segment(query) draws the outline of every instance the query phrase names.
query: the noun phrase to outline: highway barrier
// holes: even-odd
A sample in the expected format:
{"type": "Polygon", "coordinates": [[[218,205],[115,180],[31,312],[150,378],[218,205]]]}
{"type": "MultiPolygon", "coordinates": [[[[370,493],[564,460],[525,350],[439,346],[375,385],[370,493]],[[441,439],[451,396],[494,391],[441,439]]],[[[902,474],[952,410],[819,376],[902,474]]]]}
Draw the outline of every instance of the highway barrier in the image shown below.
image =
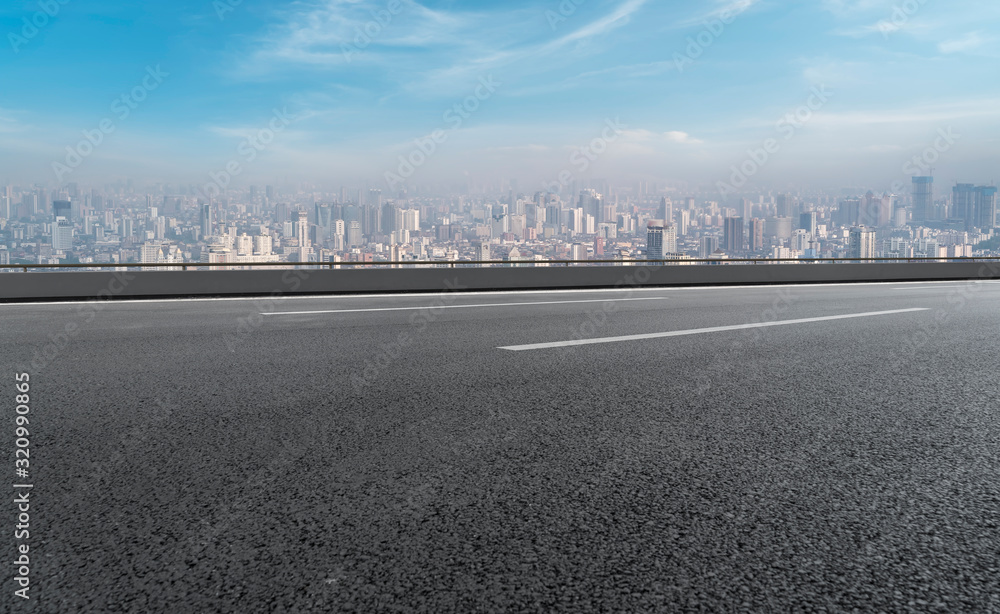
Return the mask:
{"type": "Polygon", "coordinates": [[[195,263],[157,269],[185,267],[199,270],[135,270],[139,265],[106,265],[110,270],[88,271],[44,268],[26,273],[12,270],[26,268],[16,264],[0,273],[0,301],[6,302],[298,295],[455,292],[703,286],[980,280],[1000,278],[1000,258],[915,262],[888,262],[780,263],[772,261],[732,261],[728,264],[632,262],[597,267],[591,262],[562,267],[559,263],[510,263],[506,266],[476,266],[471,263],[424,263],[420,266],[408,265],[333,263],[310,264],[293,268],[286,262],[261,270],[200,270],[207,266],[195,263]]]}

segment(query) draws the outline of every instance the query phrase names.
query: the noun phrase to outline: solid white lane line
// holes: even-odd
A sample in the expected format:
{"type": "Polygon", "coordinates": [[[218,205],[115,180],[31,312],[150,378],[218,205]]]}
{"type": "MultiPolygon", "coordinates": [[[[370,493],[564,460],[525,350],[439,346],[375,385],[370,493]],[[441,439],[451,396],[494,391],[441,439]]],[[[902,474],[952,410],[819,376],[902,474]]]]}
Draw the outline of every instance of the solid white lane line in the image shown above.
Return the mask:
{"type": "Polygon", "coordinates": [[[929,308],[912,308],[908,309],[850,314],[782,321],[735,325],[667,332],[589,339],[499,347],[498,349],[513,351],[523,351],[587,345],[651,339],[749,329],[848,319],[927,311],[929,308]]]}
{"type": "Polygon", "coordinates": [[[272,312],[262,313],[259,315],[304,315],[327,314],[362,313],[377,312],[410,311],[474,308],[524,306],[593,303],[637,301],[667,300],[673,297],[642,297],[638,298],[611,298],[591,300],[559,301],[531,302],[457,305],[426,305],[407,307],[333,310],[286,312],[272,312]]]}
{"type": "Polygon", "coordinates": [[[930,285],[921,284],[904,287],[895,287],[894,290],[945,290],[972,286],[987,285],[997,285],[998,282],[990,280],[969,280],[965,282],[946,282],[930,285]]]}

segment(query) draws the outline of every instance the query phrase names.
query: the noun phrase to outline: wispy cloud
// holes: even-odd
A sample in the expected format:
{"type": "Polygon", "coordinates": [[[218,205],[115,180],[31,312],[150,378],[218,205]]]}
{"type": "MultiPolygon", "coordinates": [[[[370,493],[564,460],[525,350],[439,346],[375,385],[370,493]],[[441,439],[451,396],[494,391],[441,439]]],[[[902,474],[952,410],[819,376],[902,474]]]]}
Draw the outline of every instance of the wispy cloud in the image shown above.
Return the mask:
{"type": "Polygon", "coordinates": [[[572,44],[579,44],[608,33],[629,23],[632,16],[647,4],[648,0],[627,0],[609,13],[567,34],[548,42],[532,44],[512,44],[506,49],[495,51],[445,67],[432,70],[422,75],[419,81],[411,84],[409,89],[423,91],[429,88],[438,91],[449,91],[455,87],[464,88],[472,80],[491,71],[518,63],[525,63],[529,72],[542,65],[541,60],[572,44]]]}
{"type": "Polygon", "coordinates": [[[889,110],[858,111],[841,113],[818,112],[810,122],[812,124],[837,127],[894,124],[928,124],[969,119],[1000,118],[1000,99],[983,99],[966,101],[925,105],[889,110]]]}
{"type": "Polygon", "coordinates": [[[674,27],[689,27],[697,25],[701,25],[708,21],[722,18],[727,20],[743,13],[760,3],[760,0],[721,0],[716,2],[716,8],[710,10],[676,23],[674,27]]]}
{"type": "Polygon", "coordinates": [[[627,0],[608,15],[602,17],[562,37],[543,46],[540,51],[545,52],[554,50],[563,47],[568,44],[603,34],[611,30],[627,24],[631,16],[638,12],[649,0],[627,0]]]}
{"type": "Polygon", "coordinates": [[[0,133],[8,134],[27,131],[29,127],[24,125],[16,116],[21,114],[7,109],[6,109],[0,107],[0,133]]]}
{"type": "Polygon", "coordinates": [[[508,92],[511,96],[523,96],[544,94],[572,89],[597,82],[607,84],[610,79],[616,82],[657,76],[676,69],[676,64],[672,60],[639,64],[623,65],[598,70],[588,71],[567,78],[557,82],[524,88],[508,92]]]}
{"type": "Polygon", "coordinates": [[[269,29],[257,42],[257,49],[247,67],[259,72],[273,69],[282,64],[302,64],[315,67],[340,67],[356,61],[375,63],[384,58],[377,51],[438,47],[463,44],[467,39],[463,33],[478,19],[476,14],[433,10],[413,0],[400,0],[400,8],[393,13],[388,12],[386,5],[366,0],[323,0],[319,2],[293,5],[295,9],[278,14],[279,24],[269,29]]]}
{"type": "Polygon", "coordinates": [[[941,53],[948,54],[961,53],[968,52],[980,49],[989,39],[984,39],[979,32],[970,32],[959,38],[942,42],[938,44],[938,49],[941,53]]]}

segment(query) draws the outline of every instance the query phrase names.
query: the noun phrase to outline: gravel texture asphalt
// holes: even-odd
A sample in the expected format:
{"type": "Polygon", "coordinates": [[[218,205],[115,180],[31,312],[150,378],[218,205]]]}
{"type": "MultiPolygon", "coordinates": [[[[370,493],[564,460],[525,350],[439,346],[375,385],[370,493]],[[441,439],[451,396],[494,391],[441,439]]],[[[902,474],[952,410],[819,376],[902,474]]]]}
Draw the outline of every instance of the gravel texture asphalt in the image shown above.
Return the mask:
{"type": "MultiPolygon", "coordinates": [[[[14,465],[14,375],[31,375],[31,601],[18,600],[8,564],[0,610],[42,612],[356,612],[839,611],[1000,611],[1000,283],[965,283],[317,298],[0,306],[0,377],[11,472],[14,465]],[[911,308],[927,311],[519,353],[498,347],[911,308]]],[[[14,504],[6,505],[3,557],[14,557],[14,504]]]]}

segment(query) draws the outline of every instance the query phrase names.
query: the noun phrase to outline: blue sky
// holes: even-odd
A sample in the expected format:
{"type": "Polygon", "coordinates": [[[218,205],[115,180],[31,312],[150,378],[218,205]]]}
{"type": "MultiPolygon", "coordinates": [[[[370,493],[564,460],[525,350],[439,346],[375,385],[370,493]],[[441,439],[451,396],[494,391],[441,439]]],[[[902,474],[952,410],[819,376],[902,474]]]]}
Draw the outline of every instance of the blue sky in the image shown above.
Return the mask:
{"type": "Polygon", "coordinates": [[[241,169],[234,183],[308,181],[323,185],[380,182],[415,150],[414,141],[440,130],[446,137],[408,179],[411,183],[516,178],[526,187],[554,181],[567,169],[577,178],[645,179],[683,185],[716,185],[772,137],[779,146],[748,180],[752,187],[883,186],[906,178],[907,161],[940,144],[941,131],[959,136],[931,156],[941,181],[987,182],[997,178],[1000,128],[1000,4],[962,0],[706,0],[698,3],[643,0],[486,1],[342,0],[217,0],[127,3],[96,0],[51,0],[50,18],[37,0],[6,2],[0,10],[0,182],[56,182],[53,162],[66,162],[67,151],[108,118],[114,130],[61,180],[95,182],[130,176],[140,180],[203,183],[235,160],[241,169]],[[296,117],[248,160],[246,138],[271,125],[276,108],[296,117]],[[165,75],[124,118],[112,103],[142,84],[148,68],[165,75]],[[445,113],[474,93],[483,79],[497,84],[457,126],[445,113]],[[583,169],[575,152],[598,139],[610,119],[624,126],[583,169]],[[798,110],[800,118],[779,128],[779,120],[798,110]],[[23,20],[45,23],[34,33],[23,20]],[[829,98],[816,105],[816,87],[829,98]]]}

